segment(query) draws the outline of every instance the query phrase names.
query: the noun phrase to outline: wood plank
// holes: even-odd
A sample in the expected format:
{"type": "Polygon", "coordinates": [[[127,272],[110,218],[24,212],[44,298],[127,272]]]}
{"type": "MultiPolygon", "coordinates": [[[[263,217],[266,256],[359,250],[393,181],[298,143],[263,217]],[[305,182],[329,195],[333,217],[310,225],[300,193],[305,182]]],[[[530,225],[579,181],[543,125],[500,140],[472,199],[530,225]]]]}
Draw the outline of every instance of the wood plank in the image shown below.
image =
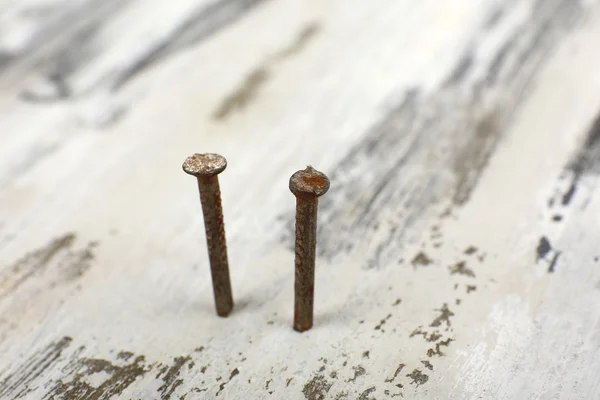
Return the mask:
{"type": "Polygon", "coordinates": [[[288,399],[479,398],[596,398],[600,323],[597,238],[599,146],[600,62],[596,50],[600,35],[600,6],[597,1],[550,0],[420,1],[287,2],[248,0],[194,1],[55,1],[18,3],[5,0],[0,45],[0,182],[0,397],[11,399],[141,399],[284,398],[288,399]],[[315,326],[302,335],[291,329],[293,302],[293,197],[286,185],[291,174],[309,163],[330,175],[332,187],[320,201],[315,326]],[[227,156],[229,167],[220,177],[236,309],[228,319],[215,316],[200,208],[195,182],[181,171],[181,163],[190,153],[211,151],[227,156]]]}

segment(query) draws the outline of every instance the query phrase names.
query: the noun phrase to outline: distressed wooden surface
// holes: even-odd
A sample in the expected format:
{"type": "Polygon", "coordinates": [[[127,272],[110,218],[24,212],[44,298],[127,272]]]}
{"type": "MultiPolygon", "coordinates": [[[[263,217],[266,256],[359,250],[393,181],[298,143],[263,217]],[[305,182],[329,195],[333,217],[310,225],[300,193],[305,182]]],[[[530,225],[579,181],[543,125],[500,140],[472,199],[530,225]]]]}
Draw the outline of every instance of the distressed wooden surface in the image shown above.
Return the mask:
{"type": "Polygon", "coordinates": [[[600,2],[593,0],[318,1],[248,0],[0,0],[0,399],[388,399],[600,399],[600,203],[598,179],[600,172],[600,2]],[[292,330],[294,198],[286,186],[291,173],[311,164],[331,177],[331,190],[320,201],[315,326],[303,335],[292,330]],[[219,152],[227,157],[230,167],[220,176],[236,307],[226,320],[215,316],[200,206],[195,182],[181,171],[182,161],[193,152],[219,152]]]}

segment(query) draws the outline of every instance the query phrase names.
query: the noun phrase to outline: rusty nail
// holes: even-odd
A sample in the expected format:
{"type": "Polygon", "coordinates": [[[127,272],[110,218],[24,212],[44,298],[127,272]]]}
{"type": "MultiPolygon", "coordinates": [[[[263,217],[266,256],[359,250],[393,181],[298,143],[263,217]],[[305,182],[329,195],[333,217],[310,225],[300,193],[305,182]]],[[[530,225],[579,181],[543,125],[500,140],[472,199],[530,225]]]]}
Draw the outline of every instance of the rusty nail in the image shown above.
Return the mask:
{"type": "Polygon", "coordinates": [[[233,307],[233,301],[228,263],[227,251],[219,183],[217,175],[227,167],[227,160],[219,154],[196,154],[187,158],[183,165],[184,172],[197,177],[205,225],[206,235],[216,309],[218,315],[224,317],[228,315],[233,307]]]}
{"type": "Polygon", "coordinates": [[[295,259],[295,279],[294,330],[301,332],[308,330],[313,326],[315,268],[316,235],[317,221],[318,198],[328,191],[330,182],[326,175],[309,166],[305,169],[298,171],[291,176],[289,183],[290,190],[296,197],[296,224],[295,259]]]}

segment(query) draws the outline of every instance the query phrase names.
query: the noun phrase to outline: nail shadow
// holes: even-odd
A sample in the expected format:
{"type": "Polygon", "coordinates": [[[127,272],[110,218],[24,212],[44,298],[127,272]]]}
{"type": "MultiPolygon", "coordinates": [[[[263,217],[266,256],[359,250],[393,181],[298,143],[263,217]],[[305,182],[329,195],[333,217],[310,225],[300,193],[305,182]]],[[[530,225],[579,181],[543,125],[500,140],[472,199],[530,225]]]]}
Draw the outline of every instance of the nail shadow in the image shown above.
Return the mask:
{"type": "Polygon", "coordinates": [[[326,326],[336,326],[338,325],[343,326],[347,326],[347,317],[342,309],[332,309],[322,312],[316,312],[313,318],[313,327],[326,326]]]}
{"type": "MultiPolygon", "coordinates": [[[[333,309],[325,312],[316,312],[313,316],[313,327],[309,330],[337,326],[347,327],[349,319],[342,310],[333,309]]],[[[276,329],[285,328],[293,329],[294,315],[293,303],[290,303],[289,313],[281,314],[271,317],[266,324],[270,327],[275,326],[279,327],[276,329]]]]}

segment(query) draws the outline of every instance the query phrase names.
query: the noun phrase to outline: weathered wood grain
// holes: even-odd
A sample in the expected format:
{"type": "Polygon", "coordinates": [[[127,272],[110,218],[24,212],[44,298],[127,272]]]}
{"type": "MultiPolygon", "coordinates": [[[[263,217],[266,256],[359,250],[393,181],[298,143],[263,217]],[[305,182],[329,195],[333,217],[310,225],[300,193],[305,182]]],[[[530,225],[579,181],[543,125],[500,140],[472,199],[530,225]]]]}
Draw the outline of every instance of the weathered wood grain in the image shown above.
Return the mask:
{"type": "Polygon", "coordinates": [[[15,399],[378,399],[393,398],[586,399],[599,397],[600,297],[598,176],[600,172],[600,3],[585,0],[377,1],[298,2],[245,0],[107,1],[103,0],[0,2],[0,398],[15,399]],[[291,174],[309,163],[330,176],[332,189],[320,199],[314,328],[302,334],[292,331],[294,260],[294,199],[286,185],[291,174]],[[215,317],[197,188],[180,169],[184,158],[195,152],[218,152],[228,157],[228,168],[220,177],[235,307],[229,319],[215,317]]]}

